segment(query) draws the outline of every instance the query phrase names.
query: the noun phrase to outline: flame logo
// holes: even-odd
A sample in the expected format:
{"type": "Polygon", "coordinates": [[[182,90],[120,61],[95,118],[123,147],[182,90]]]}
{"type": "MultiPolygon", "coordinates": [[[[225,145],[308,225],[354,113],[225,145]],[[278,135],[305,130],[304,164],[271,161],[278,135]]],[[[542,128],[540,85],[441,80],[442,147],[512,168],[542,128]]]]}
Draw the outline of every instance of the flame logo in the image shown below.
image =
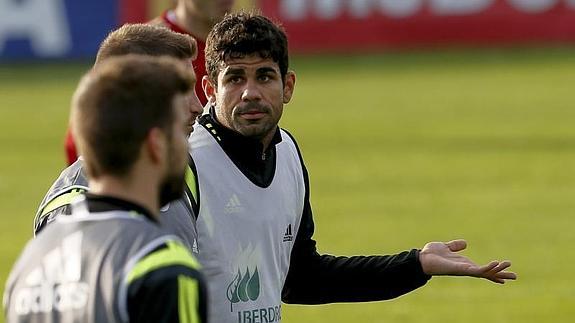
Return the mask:
{"type": "Polygon", "coordinates": [[[247,267],[244,276],[238,268],[238,272],[232,281],[228,286],[226,291],[228,300],[230,301],[230,309],[233,313],[233,304],[240,302],[255,301],[259,297],[260,293],[260,283],[259,274],[257,266],[251,276],[249,270],[247,267]]]}

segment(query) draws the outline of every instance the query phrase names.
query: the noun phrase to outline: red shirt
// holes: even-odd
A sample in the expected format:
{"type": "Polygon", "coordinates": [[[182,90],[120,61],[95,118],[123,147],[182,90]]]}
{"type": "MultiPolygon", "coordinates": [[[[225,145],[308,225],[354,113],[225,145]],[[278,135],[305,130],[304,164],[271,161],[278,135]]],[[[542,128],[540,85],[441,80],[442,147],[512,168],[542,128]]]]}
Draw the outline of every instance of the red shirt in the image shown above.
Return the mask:
{"type": "MultiPolygon", "coordinates": [[[[184,29],[184,28],[176,24],[172,10],[166,10],[159,18],[164,25],[175,32],[191,35],[196,40],[198,49],[197,58],[194,60],[193,65],[197,80],[195,88],[195,91],[202,105],[206,105],[207,99],[202,88],[202,79],[205,74],[206,76],[205,57],[205,40],[200,39],[184,29]]],[[[71,129],[68,127],[65,140],[65,148],[68,165],[70,165],[75,162],[78,156],[71,129]]]]}

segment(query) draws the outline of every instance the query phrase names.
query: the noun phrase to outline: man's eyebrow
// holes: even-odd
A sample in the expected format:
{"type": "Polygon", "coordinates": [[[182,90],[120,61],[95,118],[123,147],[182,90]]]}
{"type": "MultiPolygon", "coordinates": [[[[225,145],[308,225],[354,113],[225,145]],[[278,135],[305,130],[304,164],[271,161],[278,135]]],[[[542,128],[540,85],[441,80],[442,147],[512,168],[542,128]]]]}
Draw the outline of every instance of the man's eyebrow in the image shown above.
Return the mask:
{"type": "Polygon", "coordinates": [[[256,72],[260,74],[271,73],[276,73],[277,75],[278,71],[277,70],[271,67],[259,67],[256,72]]]}
{"type": "Polygon", "coordinates": [[[245,74],[245,70],[242,68],[229,68],[224,72],[224,76],[231,75],[243,75],[245,74]]]}

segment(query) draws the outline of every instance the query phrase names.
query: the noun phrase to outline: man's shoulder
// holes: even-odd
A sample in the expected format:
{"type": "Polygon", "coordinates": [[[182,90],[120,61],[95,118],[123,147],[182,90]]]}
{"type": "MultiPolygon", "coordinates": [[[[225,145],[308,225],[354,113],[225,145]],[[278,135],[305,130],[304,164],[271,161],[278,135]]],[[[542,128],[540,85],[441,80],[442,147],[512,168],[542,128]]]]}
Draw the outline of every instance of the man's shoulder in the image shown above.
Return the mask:
{"type": "Polygon", "coordinates": [[[63,170],[47,192],[40,206],[41,209],[57,197],[70,191],[76,189],[81,189],[85,191],[88,189],[88,179],[84,169],[82,159],[78,159],[77,161],[63,170]]]}
{"type": "MultiPolygon", "coordinates": [[[[176,271],[166,271],[162,269],[182,267],[197,272],[201,269],[201,266],[190,250],[185,245],[180,239],[175,236],[167,234],[163,234],[153,239],[149,239],[146,244],[141,247],[140,250],[132,260],[131,264],[126,267],[126,281],[130,284],[134,281],[149,275],[150,273],[159,271],[161,276],[168,277],[177,275],[176,271]]],[[[163,229],[155,232],[164,233],[163,229]]]]}
{"type": "Polygon", "coordinates": [[[289,146],[301,159],[301,152],[298,144],[294,136],[288,131],[286,129],[280,128],[281,141],[280,144],[283,144],[289,146]]]}
{"type": "Polygon", "coordinates": [[[279,130],[281,137],[282,141],[287,139],[292,142],[295,143],[296,143],[296,139],[295,138],[291,133],[291,132],[284,128],[279,128],[279,130]]]}
{"type": "Polygon", "coordinates": [[[70,213],[69,204],[78,196],[88,190],[88,180],[84,170],[82,159],[80,157],[77,161],[63,170],[45,195],[37,210],[34,222],[34,232],[37,233],[48,223],[53,221],[57,216],[70,213]]]}
{"type": "Polygon", "coordinates": [[[79,186],[88,187],[88,179],[84,168],[83,161],[80,157],[76,162],[64,169],[60,174],[49,190],[47,197],[52,193],[71,186],[79,186]]]}
{"type": "Polygon", "coordinates": [[[114,210],[99,212],[87,212],[79,210],[80,206],[84,202],[81,200],[72,204],[72,213],[66,216],[60,216],[40,234],[37,235],[37,239],[42,236],[59,235],[63,232],[82,231],[88,234],[101,235],[104,231],[108,236],[115,237],[111,240],[118,244],[137,245],[136,241],[145,244],[161,237],[170,237],[174,239],[178,239],[154,222],[144,216],[132,211],[122,210],[114,210]]]}

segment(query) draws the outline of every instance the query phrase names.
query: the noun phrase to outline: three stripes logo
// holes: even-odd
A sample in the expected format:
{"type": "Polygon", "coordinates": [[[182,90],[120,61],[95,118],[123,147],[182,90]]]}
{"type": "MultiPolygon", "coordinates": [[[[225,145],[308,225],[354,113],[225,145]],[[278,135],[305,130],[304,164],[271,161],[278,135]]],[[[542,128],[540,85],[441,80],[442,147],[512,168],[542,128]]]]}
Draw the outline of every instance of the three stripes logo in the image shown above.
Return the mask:
{"type": "Polygon", "coordinates": [[[291,222],[290,224],[288,224],[286,231],[283,237],[283,242],[286,242],[293,241],[293,237],[292,228],[291,222]]]}
{"type": "Polygon", "coordinates": [[[230,198],[224,209],[224,212],[228,214],[234,213],[238,213],[244,210],[239,199],[237,195],[234,193],[230,198]]]}
{"type": "Polygon", "coordinates": [[[197,239],[195,239],[193,240],[192,251],[193,253],[197,254],[199,253],[198,242],[197,244],[197,239]]]}

